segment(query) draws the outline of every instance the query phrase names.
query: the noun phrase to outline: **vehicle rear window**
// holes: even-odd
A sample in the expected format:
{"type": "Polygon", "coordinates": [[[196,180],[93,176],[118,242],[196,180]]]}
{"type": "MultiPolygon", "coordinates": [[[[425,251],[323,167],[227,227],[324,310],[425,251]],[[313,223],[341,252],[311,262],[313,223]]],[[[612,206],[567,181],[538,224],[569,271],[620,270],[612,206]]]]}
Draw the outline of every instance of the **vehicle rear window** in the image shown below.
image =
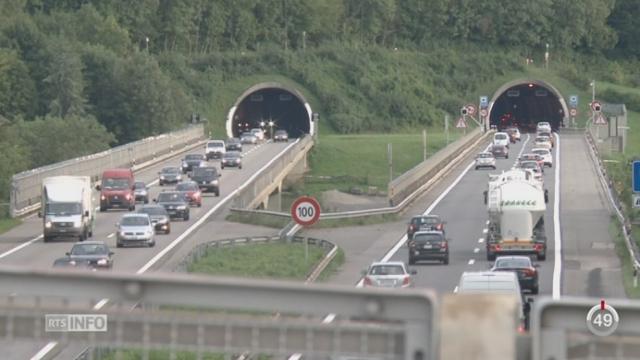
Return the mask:
{"type": "Polygon", "coordinates": [[[198,188],[197,184],[193,183],[181,183],[176,186],[176,190],[179,191],[193,191],[198,189],[198,188]]]}
{"type": "Polygon", "coordinates": [[[221,147],[225,145],[221,142],[210,142],[206,145],[209,147],[221,147]]]}
{"type": "Polygon", "coordinates": [[[549,151],[547,150],[535,150],[534,153],[540,155],[545,155],[549,154],[549,151]]]}
{"type": "Polygon", "coordinates": [[[530,265],[530,261],[526,259],[498,259],[496,262],[496,267],[501,268],[516,268],[529,267],[530,265]]]}
{"type": "Polygon", "coordinates": [[[492,154],[486,153],[481,153],[483,154],[478,154],[477,158],[492,158],[493,156],[492,154]]]}
{"type": "Polygon", "coordinates": [[[162,173],[171,174],[177,173],[179,172],[178,168],[172,167],[162,168],[162,173]]]}
{"type": "Polygon", "coordinates": [[[181,193],[176,192],[172,192],[170,193],[160,193],[158,196],[158,201],[164,202],[179,201],[183,201],[185,196],[181,193]]]}
{"type": "Polygon", "coordinates": [[[144,207],[137,212],[141,213],[145,213],[151,215],[166,215],[167,213],[164,207],[158,206],[156,207],[144,207]]]}
{"type": "Polygon", "coordinates": [[[373,266],[370,270],[369,274],[372,275],[401,275],[405,274],[405,273],[402,266],[396,265],[376,265],[378,266],[373,266]]]}
{"type": "Polygon", "coordinates": [[[203,155],[197,154],[190,154],[185,157],[185,159],[190,160],[196,160],[203,159],[203,155]]]}
{"type": "Polygon", "coordinates": [[[441,235],[437,234],[418,234],[414,236],[413,240],[417,242],[421,242],[436,243],[441,242],[443,241],[443,237],[441,235]]]}
{"type": "Polygon", "coordinates": [[[194,168],[193,176],[199,177],[200,176],[215,176],[216,172],[215,168],[196,168],[195,170],[194,168]]]}
{"type": "Polygon", "coordinates": [[[127,216],[129,217],[124,217],[121,222],[121,225],[128,226],[144,226],[149,225],[149,221],[147,217],[143,216],[127,216]]]}
{"type": "Polygon", "coordinates": [[[495,137],[495,139],[502,140],[507,139],[507,136],[504,134],[496,134],[495,137]]]}
{"type": "Polygon", "coordinates": [[[413,223],[422,225],[423,224],[427,224],[431,225],[440,223],[439,222],[439,219],[431,217],[419,217],[417,218],[413,218],[413,223]]]}

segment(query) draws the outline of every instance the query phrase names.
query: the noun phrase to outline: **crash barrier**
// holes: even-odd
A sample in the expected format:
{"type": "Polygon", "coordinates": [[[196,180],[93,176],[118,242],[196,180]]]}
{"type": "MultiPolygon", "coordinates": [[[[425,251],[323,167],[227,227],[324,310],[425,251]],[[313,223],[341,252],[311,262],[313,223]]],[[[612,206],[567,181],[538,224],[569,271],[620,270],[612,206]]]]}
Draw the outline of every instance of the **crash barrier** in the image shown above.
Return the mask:
{"type": "MultiPolygon", "coordinates": [[[[445,156],[439,156],[440,160],[439,164],[430,164],[439,170],[429,172],[430,176],[426,179],[397,205],[381,208],[357,210],[341,212],[323,212],[320,216],[320,220],[325,220],[351,218],[398,213],[404,210],[408,204],[429,188],[435,184],[447,174],[467,156],[471,153],[478,150],[478,147],[494,132],[490,132],[474,137],[475,142],[468,139],[461,150],[459,143],[454,143],[449,146],[455,146],[456,150],[450,149],[450,153],[445,156]]],[[[249,214],[256,214],[262,216],[270,216],[282,218],[291,218],[290,213],[277,211],[248,209],[244,208],[233,207],[229,210],[233,212],[249,214]]],[[[291,228],[294,226],[291,222],[286,228],[291,228]]],[[[441,150],[437,154],[443,152],[446,148],[441,150]]],[[[421,163],[426,165],[426,162],[421,163]]],[[[457,141],[465,139],[463,138],[457,141]]]]}
{"type": "Polygon", "coordinates": [[[620,198],[619,197],[617,191],[613,188],[614,184],[613,180],[609,177],[599,152],[598,147],[590,131],[585,131],[585,137],[588,144],[589,152],[598,172],[598,178],[612,206],[621,225],[621,232],[624,238],[629,254],[634,273],[634,285],[637,286],[640,275],[640,249],[638,249],[638,244],[632,233],[630,223],[625,216],[620,198]]]}
{"type": "MultiPolygon", "coordinates": [[[[180,261],[176,267],[176,271],[181,272],[188,272],[189,266],[204,257],[209,253],[222,247],[241,246],[251,244],[264,244],[269,243],[286,242],[279,236],[256,236],[252,237],[245,237],[217,240],[201,243],[196,246],[180,261]]],[[[307,282],[314,282],[320,274],[332,260],[337,250],[337,246],[329,241],[311,237],[293,236],[286,240],[288,242],[299,243],[322,248],[325,252],[325,256],[310,272],[305,278],[307,282]]]]}
{"type": "Polygon", "coordinates": [[[476,128],[468,134],[457,140],[434,154],[422,162],[393,180],[388,185],[388,197],[390,206],[400,203],[417,189],[434,176],[451,161],[470,148],[479,139],[485,137],[492,132],[483,133],[480,128],[476,128]]]}
{"type": "Polygon", "coordinates": [[[140,349],[148,357],[150,350],[167,350],[173,359],[178,352],[189,351],[201,355],[212,352],[265,354],[280,358],[295,353],[304,353],[306,358],[343,358],[357,356],[380,359],[437,359],[437,310],[435,293],[425,290],[389,291],[289,282],[188,275],[175,273],[165,274],[154,273],[135,275],[126,273],[11,269],[0,269],[0,298],[0,337],[17,341],[49,341],[93,348],[140,349]],[[106,316],[106,331],[78,332],[46,331],[46,314],[97,314],[106,316]],[[97,310],[88,310],[87,305],[100,298],[108,298],[112,306],[97,310]],[[316,321],[328,313],[335,313],[340,319],[329,324],[316,321]],[[142,304],[131,312],[125,304],[142,304]]]}
{"type": "Polygon", "coordinates": [[[110,168],[131,167],[135,170],[154,162],[164,156],[184,149],[205,138],[204,127],[201,123],[174,132],[147,138],[110,149],[102,152],[57,163],[26,171],[13,175],[11,184],[10,205],[10,213],[12,217],[17,217],[36,210],[40,207],[41,188],[42,180],[47,177],[63,175],[90,176],[94,181],[98,179],[103,170],[110,168]]]}
{"type": "Polygon", "coordinates": [[[289,173],[299,162],[304,160],[308,151],[310,151],[314,144],[313,136],[305,135],[297,140],[288,150],[273,161],[262,171],[261,175],[254,178],[237,192],[232,201],[231,207],[238,208],[254,208],[260,200],[262,196],[268,196],[269,190],[275,186],[278,186],[289,173]]]}

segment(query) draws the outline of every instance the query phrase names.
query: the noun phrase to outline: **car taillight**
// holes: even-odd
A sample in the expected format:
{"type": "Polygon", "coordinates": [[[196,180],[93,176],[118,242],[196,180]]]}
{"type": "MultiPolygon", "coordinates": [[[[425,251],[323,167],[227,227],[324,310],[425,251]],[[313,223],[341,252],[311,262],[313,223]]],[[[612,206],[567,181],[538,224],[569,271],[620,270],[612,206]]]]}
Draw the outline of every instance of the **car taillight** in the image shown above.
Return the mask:
{"type": "Polygon", "coordinates": [[[130,200],[131,198],[131,194],[126,194],[125,197],[126,200],[130,200]]]}
{"type": "Polygon", "coordinates": [[[411,224],[409,227],[409,231],[413,231],[416,230],[416,226],[415,224],[411,224]]]}
{"type": "Polygon", "coordinates": [[[492,250],[496,251],[500,251],[501,249],[501,248],[499,244],[495,244],[491,245],[492,250]]]}
{"type": "Polygon", "coordinates": [[[199,198],[201,195],[201,193],[199,192],[197,192],[193,195],[197,198],[199,198]]]}
{"type": "Polygon", "coordinates": [[[543,245],[541,244],[536,244],[535,243],[534,248],[537,251],[541,251],[543,249],[543,245]]]}
{"type": "Polygon", "coordinates": [[[442,242],[441,245],[441,250],[443,251],[448,249],[448,245],[447,242],[442,242]]]}
{"type": "Polygon", "coordinates": [[[373,285],[372,281],[369,277],[365,276],[363,280],[364,281],[364,285],[367,286],[371,286],[373,285]]]}
{"type": "Polygon", "coordinates": [[[528,268],[524,270],[525,275],[527,276],[531,276],[535,275],[535,269],[531,268],[528,268]]]}
{"type": "Polygon", "coordinates": [[[443,225],[442,224],[438,224],[436,228],[438,229],[436,230],[442,230],[443,229],[443,225]]]}
{"type": "Polygon", "coordinates": [[[403,285],[409,285],[410,283],[410,278],[409,276],[405,276],[403,280],[402,286],[403,285]]]}
{"type": "Polygon", "coordinates": [[[101,195],[101,200],[106,200],[106,196],[105,195],[101,195]]]}

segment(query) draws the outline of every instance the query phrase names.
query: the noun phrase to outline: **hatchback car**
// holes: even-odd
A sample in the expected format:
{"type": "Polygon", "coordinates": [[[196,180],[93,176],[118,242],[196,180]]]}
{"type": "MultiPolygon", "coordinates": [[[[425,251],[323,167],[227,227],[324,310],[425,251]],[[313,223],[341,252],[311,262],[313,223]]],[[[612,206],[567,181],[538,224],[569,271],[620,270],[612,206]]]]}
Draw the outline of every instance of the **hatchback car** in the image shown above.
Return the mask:
{"type": "Polygon", "coordinates": [[[166,184],[175,184],[182,181],[182,175],[178,167],[165,167],[158,173],[159,177],[159,185],[162,186],[166,184]]]}
{"type": "Polygon", "coordinates": [[[242,143],[240,139],[238,138],[230,138],[225,142],[226,150],[227,151],[242,151],[242,143]]]}
{"type": "Polygon", "coordinates": [[[494,134],[493,143],[493,144],[498,145],[503,145],[508,148],[510,142],[509,135],[505,132],[498,132],[494,134]]]}
{"type": "Polygon", "coordinates": [[[518,164],[518,167],[522,169],[528,169],[532,171],[533,171],[535,180],[543,181],[543,170],[540,166],[536,161],[523,161],[518,164]]]}
{"type": "Polygon", "coordinates": [[[202,205],[202,194],[200,189],[198,185],[195,181],[187,181],[180,183],[176,186],[175,190],[178,191],[183,192],[185,197],[189,204],[194,206],[201,207],[202,205]]]}
{"type": "Polygon", "coordinates": [[[116,236],[116,241],[117,247],[129,246],[134,245],[139,245],[151,247],[155,246],[155,241],[154,237],[155,233],[154,226],[149,215],[145,213],[129,213],[123,215],[119,223],[116,224],[117,229],[116,236]]]}
{"type": "Polygon", "coordinates": [[[395,262],[376,262],[370,265],[368,269],[363,272],[363,287],[404,288],[414,287],[413,286],[412,276],[418,273],[414,270],[409,271],[403,262],[393,261],[395,262]]]}
{"type": "Polygon", "coordinates": [[[146,205],[138,210],[138,213],[143,213],[149,215],[151,221],[154,226],[156,233],[161,232],[165,234],[169,234],[171,230],[170,218],[168,213],[164,207],[159,205],[146,205]]]}
{"type": "Polygon", "coordinates": [[[516,127],[511,127],[513,128],[508,128],[506,131],[511,137],[517,141],[520,141],[521,139],[521,134],[518,128],[516,127]]]}
{"type": "Polygon", "coordinates": [[[249,132],[246,132],[242,134],[240,138],[242,144],[257,144],[258,140],[258,138],[253,133],[249,132]]]}
{"type": "Polygon", "coordinates": [[[409,265],[414,265],[417,261],[430,260],[440,261],[446,265],[449,263],[449,248],[448,243],[449,241],[442,232],[436,231],[419,231],[414,234],[412,239],[408,242],[409,254],[409,265]]]}
{"type": "Polygon", "coordinates": [[[523,290],[529,290],[533,294],[538,294],[539,290],[539,278],[537,269],[538,265],[532,263],[531,258],[527,256],[499,256],[491,269],[492,272],[503,271],[508,271],[515,272],[517,275],[520,287],[523,290]]]}
{"type": "Polygon", "coordinates": [[[518,163],[520,163],[526,161],[536,161],[539,165],[540,167],[544,167],[544,160],[540,155],[533,153],[522,154],[518,159],[518,163]]]}
{"type": "Polygon", "coordinates": [[[495,159],[499,157],[507,159],[509,158],[508,150],[507,146],[499,144],[493,144],[491,147],[490,151],[493,155],[495,159]]]}
{"type": "Polygon", "coordinates": [[[171,218],[180,218],[185,221],[189,220],[190,213],[189,204],[187,199],[185,199],[185,194],[181,192],[175,191],[164,191],[159,193],[157,199],[154,199],[154,202],[164,207],[171,218]]]}
{"type": "Polygon", "coordinates": [[[79,242],[74,244],[69,252],[66,253],[66,266],[77,267],[86,267],[94,269],[110,269],[113,265],[113,261],[112,257],[114,253],[109,248],[103,241],[85,241],[83,242],[79,242]]]}
{"type": "Polygon", "coordinates": [[[250,131],[251,133],[255,135],[258,141],[262,141],[265,139],[265,135],[264,131],[260,128],[252,128],[250,131]]]}
{"type": "Polygon", "coordinates": [[[238,169],[242,169],[242,155],[241,153],[236,151],[231,151],[233,152],[229,152],[225,153],[221,161],[220,167],[223,169],[226,167],[237,167],[238,169]]]}
{"type": "Polygon", "coordinates": [[[496,160],[493,154],[489,152],[482,152],[477,155],[475,161],[475,169],[477,170],[480,168],[491,168],[495,170],[496,168],[496,160]]]}
{"type": "Polygon", "coordinates": [[[543,148],[535,148],[531,150],[534,154],[538,155],[541,157],[543,166],[553,167],[553,158],[551,153],[549,149],[543,148]]]}
{"type": "Polygon", "coordinates": [[[279,129],[281,130],[276,130],[274,134],[273,139],[274,142],[278,142],[282,141],[283,142],[287,142],[289,138],[288,139],[288,134],[286,130],[285,130],[279,129]]]}
{"type": "Polygon", "coordinates": [[[414,234],[419,231],[438,231],[445,232],[445,227],[444,229],[445,222],[441,219],[439,215],[420,215],[412,217],[408,225],[407,231],[407,235],[408,239],[412,239],[414,234]]]}
{"type": "Polygon", "coordinates": [[[187,154],[182,161],[182,172],[187,173],[193,170],[194,168],[206,166],[206,159],[205,155],[201,154],[187,154]]]}
{"type": "Polygon", "coordinates": [[[149,201],[149,197],[148,190],[149,190],[145,183],[139,181],[134,183],[134,191],[135,201],[139,201],[144,203],[146,205],[149,201]]]}
{"type": "Polygon", "coordinates": [[[545,148],[550,150],[553,147],[549,139],[549,137],[543,136],[545,137],[539,136],[534,140],[534,147],[537,148],[545,148]]]}

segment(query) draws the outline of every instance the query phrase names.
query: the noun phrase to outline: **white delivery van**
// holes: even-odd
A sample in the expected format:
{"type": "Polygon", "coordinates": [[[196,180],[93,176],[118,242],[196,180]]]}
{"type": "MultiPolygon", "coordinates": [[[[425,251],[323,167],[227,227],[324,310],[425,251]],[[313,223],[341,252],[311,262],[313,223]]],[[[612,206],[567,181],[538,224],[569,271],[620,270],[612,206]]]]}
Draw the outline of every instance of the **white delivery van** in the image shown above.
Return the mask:
{"type": "Polygon", "coordinates": [[[498,132],[494,134],[493,144],[496,145],[500,145],[504,146],[508,148],[509,146],[510,140],[509,136],[510,135],[505,132],[498,132]]]}
{"type": "Polygon", "coordinates": [[[43,241],[47,242],[56,237],[74,237],[82,241],[92,236],[95,223],[95,211],[90,176],[57,176],[45,178],[42,183],[41,208],[39,216],[43,218],[43,241]]]}

